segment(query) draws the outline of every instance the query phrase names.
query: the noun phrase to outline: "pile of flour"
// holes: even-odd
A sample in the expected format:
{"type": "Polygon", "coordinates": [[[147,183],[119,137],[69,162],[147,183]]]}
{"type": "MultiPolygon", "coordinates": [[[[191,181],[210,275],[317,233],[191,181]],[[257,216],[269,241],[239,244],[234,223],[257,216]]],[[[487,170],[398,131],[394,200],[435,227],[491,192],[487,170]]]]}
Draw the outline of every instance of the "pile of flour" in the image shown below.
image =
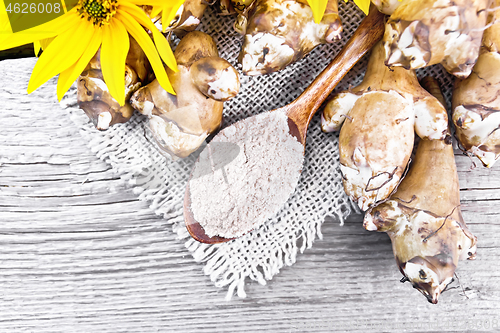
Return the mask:
{"type": "Polygon", "coordinates": [[[299,179],[304,157],[303,156],[304,147],[296,138],[289,134],[288,117],[281,111],[272,111],[242,120],[222,130],[201,153],[190,180],[191,208],[195,220],[199,222],[208,236],[221,236],[227,238],[238,237],[261,225],[278,211],[294,191],[299,179]]]}

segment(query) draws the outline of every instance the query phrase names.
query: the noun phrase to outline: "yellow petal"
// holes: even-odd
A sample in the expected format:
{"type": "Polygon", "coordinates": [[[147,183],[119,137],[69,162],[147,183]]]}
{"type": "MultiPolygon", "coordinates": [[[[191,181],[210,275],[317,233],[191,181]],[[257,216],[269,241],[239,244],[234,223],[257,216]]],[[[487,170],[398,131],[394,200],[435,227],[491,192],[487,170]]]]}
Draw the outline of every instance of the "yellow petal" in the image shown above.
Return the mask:
{"type": "Polygon", "coordinates": [[[34,68],[28,86],[28,93],[31,93],[48,80],[71,66],[80,58],[93,36],[94,28],[88,30],[89,24],[84,20],[79,19],[72,22],[73,29],[69,29],[55,38],[41,55],[34,68]]]}
{"type": "Polygon", "coordinates": [[[129,36],[125,27],[119,20],[112,20],[108,26],[103,26],[102,42],[100,58],[101,62],[101,68],[104,80],[112,97],[116,99],[122,107],[125,103],[125,63],[129,48],[129,36]]]}
{"type": "Polygon", "coordinates": [[[39,41],[40,43],[40,47],[41,45],[42,50],[46,49],[51,42],[53,41],[54,37],[49,38],[43,39],[39,41]]]}
{"type": "Polygon", "coordinates": [[[160,6],[157,6],[153,7],[150,14],[150,18],[153,19],[162,11],[162,7],[160,6]]]}
{"type": "Polygon", "coordinates": [[[137,42],[148,58],[155,74],[156,78],[162,87],[167,91],[175,95],[175,93],[171,85],[163,65],[155,47],[151,39],[142,26],[137,23],[129,14],[124,11],[118,10],[115,16],[115,18],[121,21],[125,26],[127,30],[137,42]]]}
{"type": "Polygon", "coordinates": [[[47,48],[50,43],[55,37],[50,37],[52,38],[48,38],[33,42],[35,56],[39,57],[40,52],[47,48]]]}
{"type": "Polygon", "coordinates": [[[137,6],[128,4],[126,3],[122,3],[119,8],[126,12],[130,15],[140,24],[146,27],[152,32],[155,44],[159,54],[162,59],[167,65],[170,68],[175,71],[177,71],[177,64],[173,53],[168,42],[164,36],[160,32],[148,17],[137,6]]]}
{"type": "Polygon", "coordinates": [[[57,95],[59,102],[64,95],[78,77],[81,74],[92,58],[97,52],[101,45],[102,39],[102,30],[98,29],[100,30],[96,30],[89,44],[82,55],[75,64],[60,73],[58,80],[57,87],[57,95]]]}
{"type": "Polygon", "coordinates": [[[42,48],[39,41],[34,41],[33,43],[34,49],[34,53],[37,58],[39,54],[42,49],[42,48]]]}
{"type": "Polygon", "coordinates": [[[177,6],[169,7],[170,6],[164,7],[162,15],[162,27],[164,31],[168,28],[169,25],[173,20],[179,9],[182,4],[180,2],[177,6]]]}
{"type": "Polygon", "coordinates": [[[354,0],[355,4],[364,12],[364,14],[368,15],[370,4],[371,3],[370,0],[354,0]]]}
{"type": "Polygon", "coordinates": [[[308,3],[312,10],[315,23],[320,23],[325,12],[328,0],[307,0],[308,3]]]}
{"type": "Polygon", "coordinates": [[[31,43],[45,38],[53,37],[74,27],[76,20],[80,20],[75,10],[73,10],[55,19],[43,24],[15,33],[0,35],[0,51],[31,43]]]}
{"type": "Polygon", "coordinates": [[[4,1],[0,1],[0,37],[8,34],[12,34],[12,29],[11,27],[9,18],[4,5],[4,1]]]}

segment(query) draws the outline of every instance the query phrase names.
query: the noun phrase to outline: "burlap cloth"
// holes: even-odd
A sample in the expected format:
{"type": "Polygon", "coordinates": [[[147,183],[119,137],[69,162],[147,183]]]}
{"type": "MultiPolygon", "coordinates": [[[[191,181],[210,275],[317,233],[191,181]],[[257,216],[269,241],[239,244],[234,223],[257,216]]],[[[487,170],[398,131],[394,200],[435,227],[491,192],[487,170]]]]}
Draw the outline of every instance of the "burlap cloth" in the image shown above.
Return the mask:
{"type": "MultiPolygon", "coordinates": [[[[236,293],[239,297],[246,297],[244,286],[247,278],[264,284],[280,271],[284,265],[290,266],[294,264],[297,254],[312,246],[315,239],[322,237],[321,227],[326,215],[336,216],[341,223],[355,208],[343,192],[338,159],[338,134],[321,132],[319,111],[309,126],[303,171],[295,192],[278,214],[261,227],[238,239],[224,244],[212,245],[201,244],[191,238],[185,227],[183,217],[183,199],[186,183],[198,153],[176,161],[165,158],[157,149],[148,135],[146,117],[136,113],[128,123],[114,126],[104,132],[97,131],[76,104],[76,89],[74,85],[60,104],[67,109],[89,146],[99,158],[109,163],[125,179],[133,186],[140,199],[149,202],[152,209],[168,221],[195,260],[204,265],[204,271],[217,287],[227,288],[227,300],[236,293]]],[[[223,127],[263,111],[277,108],[293,101],[333,58],[353,33],[364,15],[352,2],[339,1],[340,13],[344,29],[343,40],[338,44],[318,46],[306,58],[278,73],[254,77],[241,76],[242,85],[239,96],[225,103],[223,127]]],[[[232,29],[234,17],[220,16],[214,9],[208,9],[198,29],[213,36],[218,45],[220,55],[238,68],[237,58],[243,38],[232,29]]],[[[366,56],[350,71],[334,91],[340,91],[356,85],[362,80],[367,61],[366,56]]],[[[452,79],[439,65],[418,71],[419,76],[431,75],[439,79],[445,89],[445,98],[450,102],[452,79]]]]}

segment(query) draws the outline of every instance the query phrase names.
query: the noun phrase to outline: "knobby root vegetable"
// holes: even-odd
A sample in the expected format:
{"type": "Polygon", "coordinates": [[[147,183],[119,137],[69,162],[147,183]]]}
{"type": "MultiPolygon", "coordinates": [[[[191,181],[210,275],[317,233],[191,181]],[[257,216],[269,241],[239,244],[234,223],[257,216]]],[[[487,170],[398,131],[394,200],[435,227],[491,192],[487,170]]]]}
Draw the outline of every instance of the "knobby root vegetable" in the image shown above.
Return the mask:
{"type": "MultiPolygon", "coordinates": [[[[221,0],[217,1],[216,5],[222,15],[231,15],[235,13],[234,9],[232,5],[232,1],[230,0],[221,0]]],[[[250,0],[252,1],[254,0],[250,0]]]]}
{"type": "Polygon", "coordinates": [[[452,145],[443,140],[420,140],[414,161],[409,172],[398,187],[396,193],[387,201],[367,212],[364,219],[364,226],[367,230],[385,232],[390,236],[397,264],[402,274],[432,303],[437,303],[440,294],[452,280],[459,259],[474,259],[476,252],[476,237],[471,234],[462,218],[460,206],[459,186],[452,145]]]}
{"type": "Polygon", "coordinates": [[[371,0],[371,1],[377,8],[380,12],[385,14],[387,15],[391,15],[400,4],[401,4],[402,0],[371,0]]]}
{"type": "Polygon", "coordinates": [[[420,86],[414,71],[398,67],[391,69],[384,65],[384,50],[383,45],[380,41],[373,49],[363,83],[349,91],[341,92],[328,102],[322,114],[322,128],[324,132],[340,131],[339,144],[341,169],[345,193],[364,211],[388,198],[400,181],[410,158],[414,143],[414,131],[422,138],[435,139],[442,139],[446,136],[448,120],[446,110],[437,99],[420,86]]]}
{"type": "Polygon", "coordinates": [[[338,12],[337,0],[329,0],[323,19],[318,25],[314,21],[312,11],[306,0],[257,0],[244,10],[244,18],[240,18],[236,25],[245,35],[239,58],[243,73],[247,75],[259,75],[278,71],[290,64],[302,58],[316,46],[323,43],[333,43],[341,38],[342,27],[338,12]]]}
{"type": "Polygon", "coordinates": [[[106,130],[114,124],[127,122],[133,114],[134,110],[128,101],[131,95],[142,85],[150,81],[151,77],[151,70],[149,62],[146,56],[136,41],[130,37],[130,48],[126,59],[125,72],[125,89],[126,103],[122,106],[110,95],[109,90],[104,81],[101,69],[100,58],[100,49],[96,54],[79,77],[77,81],[77,101],[80,108],[82,108],[98,130],[106,130]]]}
{"type": "Polygon", "coordinates": [[[219,0],[219,4],[218,4],[220,11],[223,15],[241,14],[245,13],[247,9],[248,8],[256,1],[254,0],[219,0]]]}
{"type": "Polygon", "coordinates": [[[486,167],[492,167],[500,156],[500,36],[500,23],[494,23],[495,18],[500,21],[500,1],[496,0],[494,6],[498,9],[490,14],[489,21],[492,25],[484,32],[481,53],[469,77],[464,80],[456,80],[454,88],[452,102],[452,118],[456,128],[456,134],[460,143],[466,151],[477,156],[486,167]]]}
{"type": "Polygon", "coordinates": [[[257,0],[240,0],[242,1],[234,0],[227,0],[230,2],[231,10],[232,12],[237,14],[237,16],[234,25],[234,30],[240,34],[244,35],[246,31],[248,24],[248,20],[250,11],[254,10],[257,4],[257,0]]]}
{"type": "MultiPolygon", "coordinates": [[[[414,160],[408,173],[389,200],[370,210],[365,214],[364,226],[367,230],[385,232],[390,236],[394,254],[399,268],[404,277],[402,281],[409,281],[432,303],[437,303],[440,295],[452,281],[459,260],[475,258],[477,240],[468,229],[461,215],[459,185],[453,150],[449,135],[446,140],[420,140],[414,160]]],[[[435,80],[430,79],[422,84],[438,93],[443,101],[441,93],[435,80]]]]}
{"type": "Polygon", "coordinates": [[[174,32],[177,36],[182,37],[187,33],[196,29],[200,23],[203,15],[209,3],[208,1],[204,0],[185,0],[185,2],[181,5],[174,18],[172,22],[162,22],[162,26],[166,32],[174,32]]]}
{"type": "Polygon", "coordinates": [[[238,73],[227,61],[219,57],[216,45],[213,39],[205,33],[198,31],[194,31],[187,34],[179,43],[174,53],[180,71],[174,72],[167,68],[167,73],[176,95],[170,94],[162,88],[156,80],[135,92],[130,101],[133,107],[143,114],[149,116],[149,125],[152,134],[161,150],[173,157],[186,157],[199,148],[207,137],[219,128],[222,120],[223,102],[233,97],[238,93],[240,85],[238,73]]]}
{"type": "Polygon", "coordinates": [[[399,268],[404,277],[403,281],[409,281],[432,303],[437,303],[439,296],[452,281],[459,260],[475,258],[477,240],[468,229],[461,215],[458,177],[451,140],[424,140],[419,141],[415,158],[408,173],[389,200],[370,210],[365,214],[364,226],[367,230],[385,232],[390,236],[395,257],[399,268]]]}
{"type": "Polygon", "coordinates": [[[481,41],[487,18],[487,10],[490,0],[405,0],[393,13],[386,24],[384,39],[386,51],[386,65],[402,66],[408,69],[415,69],[440,63],[450,73],[458,77],[464,78],[469,75],[478,57],[481,41]]]}

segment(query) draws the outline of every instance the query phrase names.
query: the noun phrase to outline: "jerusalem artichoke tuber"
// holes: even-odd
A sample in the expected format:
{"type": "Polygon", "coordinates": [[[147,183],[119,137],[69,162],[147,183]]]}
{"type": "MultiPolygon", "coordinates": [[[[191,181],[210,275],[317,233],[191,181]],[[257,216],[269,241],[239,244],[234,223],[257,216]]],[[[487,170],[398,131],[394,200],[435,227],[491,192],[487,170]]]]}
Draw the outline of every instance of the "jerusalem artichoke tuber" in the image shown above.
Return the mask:
{"type": "Polygon", "coordinates": [[[458,179],[452,146],[443,140],[420,140],[414,162],[408,174],[402,181],[394,195],[387,201],[367,212],[364,219],[364,225],[367,230],[387,232],[391,239],[396,260],[401,273],[432,303],[437,303],[440,294],[452,280],[459,259],[474,259],[476,251],[476,238],[471,234],[462,218],[460,209],[458,179]]]}
{"type": "Polygon", "coordinates": [[[333,43],[341,38],[342,27],[338,13],[338,7],[337,0],[329,0],[323,19],[319,24],[314,22],[313,13],[306,0],[256,0],[243,11],[244,17],[239,19],[237,23],[241,32],[245,34],[243,43],[239,58],[244,73],[248,75],[259,75],[278,71],[303,57],[315,47],[322,43],[333,43]]]}
{"type": "Polygon", "coordinates": [[[490,14],[489,21],[492,25],[484,33],[481,52],[471,74],[466,80],[456,80],[453,93],[452,106],[453,113],[452,118],[455,125],[457,138],[465,150],[477,156],[485,166],[492,167],[500,155],[500,35],[500,24],[493,21],[500,18],[500,0],[496,0],[495,4],[496,10],[490,14]]]}
{"type": "Polygon", "coordinates": [[[123,123],[129,120],[133,113],[133,109],[128,100],[131,95],[143,84],[149,82],[151,70],[149,62],[145,54],[134,39],[130,37],[130,48],[126,59],[125,70],[125,89],[126,103],[122,106],[111,96],[102,76],[100,61],[100,49],[95,55],[77,80],[77,101],[80,108],[82,108],[98,130],[106,130],[111,126],[118,123],[123,123]]]}
{"type": "Polygon", "coordinates": [[[341,169],[345,191],[350,197],[364,211],[388,197],[399,183],[410,157],[414,142],[414,130],[421,138],[443,139],[447,131],[447,113],[439,101],[420,86],[414,71],[401,68],[390,69],[384,65],[384,50],[383,45],[380,41],[373,49],[363,83],[348,91],[340,93],[327,103],[322,115],[322,130],[327,132],[340,130],[339,144],[341,169]]]}
{"type": "Polygon", "coordinates": [[[187,33],[196,29],[200,23],[203,15],[209,3],[204,0],[185,0],[185,2],[181,5],[174,18],[172,22],[162,22],[163,30],[167,32],[173,31],[177,36],[182,37],[187,33]]]}
{"type": "Polygon", "coordinates": [[[372,3],[376,6],[379,11],[387,15],[391,15],[400,4],[401,4],[402,0],[371,0],[372,3]]]}
{"type": "MultiPolygon", "coordinates": [[[[386,232],[391,239],[394,255],[400,271],[404,276],[403,281],[409,281],[432,303],[437,303],[440,295],[452,281],[459,260],[475,258],[477,240],[468,229],[461,215],[459,185],[453,150],[449,135],[446,140],[429,140],[423,139],[419,141],[415,158],[408,173],[389,200],[370,210],[365,214],[364,227],[372,231],[386,232]]],[[[443,100],[439,87],[434,79],[428,78],[423,84],[439,94],[438,99],[443,100]]]]}
{"type": "Polygon", "coordinates": [[[440,63],[450,73],[458,77],[464,78],[469,75],[478,57],[482,36],[486,23],[489,0],[404,0],[392,14],[386,24],[384,39],[386,51],[386,64],[393,66],[402,66],[408,69],[415,69],[440,63]]]}
{"type": "Polygon", "coordinates": [[[174,53],[180,71],[176,72],[167,69],[167,73],[177,95],[171,95],[162,88],[156,80],[136,92],[131,98],[131,103],[133,107],[143,114],[148,116],[150,129],[160,149],[174,157],[185,157],[197,150],[207,137],[219,128],[222,120],[223,101],[232,98],[238,93],[240,84],[237,71],[226,60],[219,58],[215,41],[208,35],[199,31],[194,31],[189,33],[180,41],[174,53]]]}
{"type": "Polygon", "coordinates": [[[386,232],[390,236],[396,261],[401,272],[409,282],[434,304],[438,302],[438,297],[452,281],[459,260],[475,258],[477,238],[471,234],[462,218],[460,207],[459,185],[452,145],[445,140],[420,140],[414,161],[408,173],[389,200],[368,211],[364,219],[364,227],[368,230],[386,232]]]}

